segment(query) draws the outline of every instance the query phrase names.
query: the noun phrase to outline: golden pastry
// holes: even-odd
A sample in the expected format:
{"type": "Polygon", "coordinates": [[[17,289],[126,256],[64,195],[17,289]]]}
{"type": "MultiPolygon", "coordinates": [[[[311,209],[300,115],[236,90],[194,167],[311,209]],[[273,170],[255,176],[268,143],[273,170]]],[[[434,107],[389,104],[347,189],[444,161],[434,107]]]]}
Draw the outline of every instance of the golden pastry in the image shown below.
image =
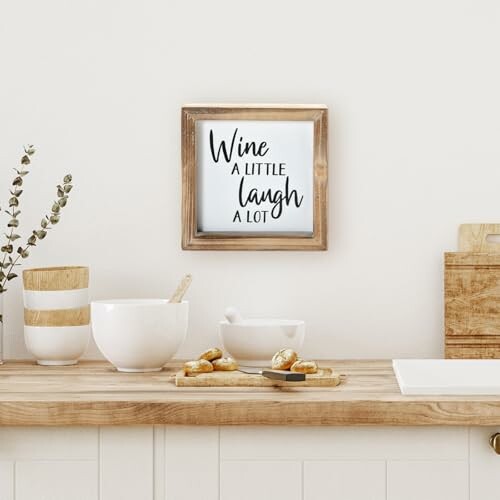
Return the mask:
{"type": "Polygon", "coordinates": [[[317,373],[318,369],[317,363],[314,361],[298,360],[291,366],[290,370],[293,372],[297,372],[307,374],[312,374],[317,373]]]}
{"type": "Polygon", "coordinates": [[[223,357],[223,353],[220,348],[215,347],[209,349],[205,351],[200,355],[198,359],[203,360],[212,361],[223,357]]]}
{"type": "Polygon", "coordinates": [[[238,365],[237,363],[233,358],[229,357],[221,358],[219,358],[213,361],[212,364],[215,371],[233,371],[238,369],[238,365]]]}
{"type": "Polygon", "coordinates": [[[297,359],[297,353],[291,349],[282,349],[273,356],[272,361],[272,369],[281,370],[287,370],[294,364],[297,359]]]}
{"type": "Polygon", "coordinates": [[[214,369],[211,362],[206,360],[202,359],[201,360],[189,361],[184,364],[184,373],[188,376],[194,376],[203,373],[208,373],[213,371],[214,369]]]}

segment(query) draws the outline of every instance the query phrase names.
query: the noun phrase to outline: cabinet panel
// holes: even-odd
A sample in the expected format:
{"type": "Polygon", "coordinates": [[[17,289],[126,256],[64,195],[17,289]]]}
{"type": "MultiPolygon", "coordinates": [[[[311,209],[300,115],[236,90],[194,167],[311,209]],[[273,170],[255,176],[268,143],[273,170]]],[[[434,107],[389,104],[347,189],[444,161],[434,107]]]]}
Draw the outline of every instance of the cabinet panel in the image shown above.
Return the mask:
{"type": "Polygon", "coordinates": [[[0,460],[28,459],[33,460],[66,460],[96,460],[98,453],[98,428],[94,427],[0,427],[0,460]]]}
{"type": "Polygon", "coordinates": [[[490,436],[500,431],[500,428],[471,428],[470,433],[470,500],[498,500],[500,497],[500,488],[499,484],[500,472],[500,455],[497,455],[490,446],[489,441],[490,436]]]}
{"type": "Polygon", "coordinates": [[[468,461],[445,461],[405,461],[387,462],[387,500],[443,500],[447,499],[460,500],[469,500],[468,461]]]}
{"type": "Polygon", "coordinates": [[[217,500],[219,496],[219,427],[173,426],[166,426],[165,431],[165,480],[166,500],[191,500],[199,498],[206,500],[217,500]]]}
{"type": "Polygon", "coordinates": [[[349,500],[386,500],[386,461],[322,461],[320,462],[305,462],[304,467],[304,500],[330,500],[334,499],[349,500]]]}
{"type": "Polygon", "coordinates": [[[14,500],[14,463],[7,461],[0,461],[0,500],[14,500]]]}
{"type": "Polygon", "coordinates": [[[266,460],[287,458],[297,460],[340,459],[369,460],[390,459],[468,459],[468,429],[464,427],[457,428],[429,427],[403,427],[399,428],[375,427],[221,427],[221,459],[262,459],[266,460]]]}
{"type": "Polygon", "coordinates": [[[152,500],[154,475],[153,470],[153,426],[139,427],[104,427],[100,429],[100,466],[101,500],[152,500]]]}
{"type": "Polygon", "coordinates": [[[16,489],[15,500],[98,500],[98,470],[97,463],[92,461],[74,461],[70,462],[52,461],[40,461],[24,462],[16,462],[16,489]]]}
{"type": "Polygon", "coordinates": [[[261,461],[257,462],[247,461],[230,461],[221,463],[220,480],[220,500],[277,500],[281,499],[292,500],[302,500],[302,466],[300,462],[261,461]]]}

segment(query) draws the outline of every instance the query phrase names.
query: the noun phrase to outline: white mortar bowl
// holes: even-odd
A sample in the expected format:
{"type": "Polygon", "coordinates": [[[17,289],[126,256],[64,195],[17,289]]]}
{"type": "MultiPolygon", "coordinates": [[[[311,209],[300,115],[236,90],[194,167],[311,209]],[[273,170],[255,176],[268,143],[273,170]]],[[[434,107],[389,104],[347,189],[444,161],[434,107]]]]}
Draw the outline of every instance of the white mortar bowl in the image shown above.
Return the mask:
{"type": "Polygon", "coordinates": [[[262,367],[269,367],[274,354],[281,349],[288,348],[298,351],[302,347],[305,334],[305,321],[297,320],[271,319],[246,319],[238,323],[220,322],[220,334],[224,349],[242,365],[262,367]]]}
{"type": "Polygon", "coordinates": [[[91,324],[95,341],[102,353],[120,372],[145,372],[160,371],[165,364],[173,357],[185,339],[188,322],[188,302],[172,303],[163,299],[124,299],[92,301],[91,306],[91,324]]]}

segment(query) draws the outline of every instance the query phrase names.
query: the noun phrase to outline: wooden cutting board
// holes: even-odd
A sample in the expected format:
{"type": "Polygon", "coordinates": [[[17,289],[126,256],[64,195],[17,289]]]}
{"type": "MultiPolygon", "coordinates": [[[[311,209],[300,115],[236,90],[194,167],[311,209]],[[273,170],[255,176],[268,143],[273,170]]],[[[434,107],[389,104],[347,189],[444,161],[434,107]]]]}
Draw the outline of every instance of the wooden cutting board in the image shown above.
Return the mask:
{"type": "Polygon", "coordinates": [[[237,371],[226,372],[220,371],[216,371],[195,376],[186,376],[183,371],[179,371],[176,375],[176,385],[182,387],[267,387],[274,386],[297,387],[331,387],[339,385],[341,381],[341,375],[334,372],[332,368],[320,368],[316,374],[306,375],[306,380],[302,382],[288,382],[272,380],[257,374],[248,374],[237,371]]]}
{"type": "Polygon", "coordinates": [[[459,252],[445,253],[445,358],[500,358],[500,244],[488,237],[492,235],[500,235],[500,224],[463,224],[459,230],[459,252]]]}

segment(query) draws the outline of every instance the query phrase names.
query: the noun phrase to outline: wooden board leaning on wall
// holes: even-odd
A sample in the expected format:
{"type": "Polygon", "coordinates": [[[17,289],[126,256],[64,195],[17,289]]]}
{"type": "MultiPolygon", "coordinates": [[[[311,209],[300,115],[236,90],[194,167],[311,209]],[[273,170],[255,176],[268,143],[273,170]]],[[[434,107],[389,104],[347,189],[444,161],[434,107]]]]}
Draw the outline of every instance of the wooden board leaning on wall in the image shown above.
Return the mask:
{"type": "Polygon", "coordinates": [[[500,235],[500,224],[465,224],[460,226],[459,235],[459,252],[445,253],[444,289],[445,293],[445,358],[500,358],[500,244],[491,237],[491,235],[500,235]]]}

